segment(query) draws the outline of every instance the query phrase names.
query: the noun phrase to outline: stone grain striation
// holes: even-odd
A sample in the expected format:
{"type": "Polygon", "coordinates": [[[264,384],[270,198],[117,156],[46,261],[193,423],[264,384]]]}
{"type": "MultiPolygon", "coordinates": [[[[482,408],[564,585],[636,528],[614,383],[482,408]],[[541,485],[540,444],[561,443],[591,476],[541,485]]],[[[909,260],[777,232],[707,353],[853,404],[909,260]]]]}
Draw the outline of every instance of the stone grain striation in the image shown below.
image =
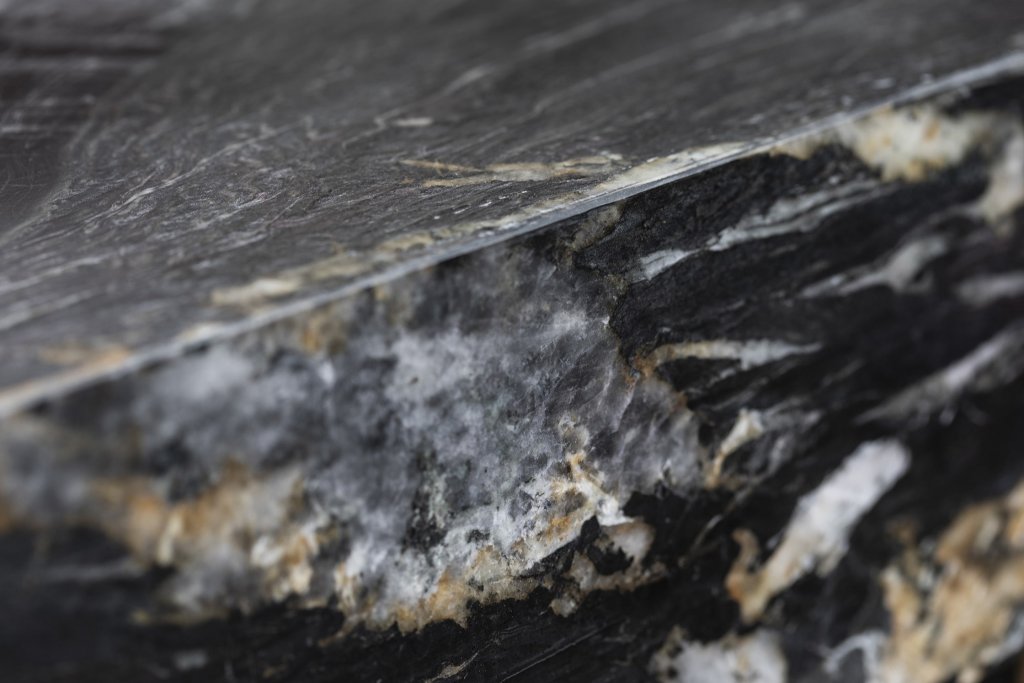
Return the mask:
{"type": "Polygon", "coordinates": [[[6,159],[0,193],[0,339],[7,361],[0,366],[0,413],[11,414],[35,401],[267,323],[408,272],[552,223],[880,106],[943,91],[1024,68],[1024,10],[1016,0],[806,1],[786,3],[748,0],[738,7],[711,0],[552,2],[525,0],[500,8],[455,0],[358,2],[354,0],[144,0],[44,0],[29,2],[0,3],[0,146],[6,159]]]}

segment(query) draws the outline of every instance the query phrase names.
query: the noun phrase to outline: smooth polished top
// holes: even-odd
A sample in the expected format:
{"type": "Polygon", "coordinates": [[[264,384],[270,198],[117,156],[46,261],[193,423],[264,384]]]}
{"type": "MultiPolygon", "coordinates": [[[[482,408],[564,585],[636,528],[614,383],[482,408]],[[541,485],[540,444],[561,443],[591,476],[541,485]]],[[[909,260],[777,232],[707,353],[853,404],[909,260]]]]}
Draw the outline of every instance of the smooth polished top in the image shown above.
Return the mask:
{"type": "Polygon", "coordinates": [[[0,1],[0,416],[88,381],[181,352],[194,344],[246,330],[408,271],[547,224],[890,102],[913,98],[1024,70],[1024,4],[1017,0],[750,1],[690,0],[521,0],[505,3],[456,0],[66,0],[0,1]]]}

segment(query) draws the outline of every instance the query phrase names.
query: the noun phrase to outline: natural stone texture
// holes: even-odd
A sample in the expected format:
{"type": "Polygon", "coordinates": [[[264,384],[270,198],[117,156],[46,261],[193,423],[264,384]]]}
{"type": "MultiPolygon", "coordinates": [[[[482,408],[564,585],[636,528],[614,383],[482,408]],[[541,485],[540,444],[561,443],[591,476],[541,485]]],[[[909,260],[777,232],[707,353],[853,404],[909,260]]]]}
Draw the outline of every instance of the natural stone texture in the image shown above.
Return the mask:
{"type": "MultiPolygon", "coordinates": [[[[1024,232],[1024,83],[995,31],[1012,40],[1016,5],[931,3],[928,23],[887,4],[718,10],[709,3],[484,10],[456,4],[403,8],[421,19],[422,64],[388,43],[383,9],[346,7],[351,24],[334,26],[343,5],[311,2],[295,8],[269,2],[225,4],[137,5],[116,31],[94,15],[95,45],[158,43],[99,104],[75,139],[50,136],[25,164],[64,164],[5,233],[8,292],[27,291],[25,304],[0,307],[8,387],[0,435],[0,659],[7,681],[288,680],[884,681],[924,683],[1008,675],[1024,640],[1024,460],[1024,232]],[[753,58],[838,54],[868,18],[885,16],[903,32],[900,45],[861,30],[863,52],[755,87],[753,58]],[[536,100],[500,106],[480,93],[514,83],[549,58],[559,66],[519,86],[552,88],[551,117],[539,121],[536,100]],[[687,99],[728,74],[738,79],[735,102],[687,99]],[[347,111],[354,93],[367,99],[323,139],[322,116],[347,111]],[[46,270],[28,255],[64,263],[76,243],[88,245],[81,262],[46,270]],[[654,28],[687,8],[683,37],[654,28]],[[446,34],[470,60],[430,46],[446,34]],[[444,209],[429,230],[408,217],[444,209]],[[276,128],[307,104],[309,122],[276,128]],[[449,89],[406,100],[435,79],[449,89]],[[300,46],[290,25],[318,26],[300,46]],[[124,250],[126,262],[98,262],[107,249],[124,250]],[[216,55],[225,61],[208,73],[191,70],[216,55]],[[388,81],[403,68],[429,81],[388,81]],[[228,72],[236,75],[225,93],[211,89],[228,72]],[[667,112],[656,128],[637,112],[667,112]],[[928,95],[912,87],[929,68],[928,95]],[[675,64],[692,82],[669,82],[675,64]]],[[[21,36],[35,20],[0,5],[21,36]]],[[[32,11],[70,17],[58,1],[32,11]]]]}

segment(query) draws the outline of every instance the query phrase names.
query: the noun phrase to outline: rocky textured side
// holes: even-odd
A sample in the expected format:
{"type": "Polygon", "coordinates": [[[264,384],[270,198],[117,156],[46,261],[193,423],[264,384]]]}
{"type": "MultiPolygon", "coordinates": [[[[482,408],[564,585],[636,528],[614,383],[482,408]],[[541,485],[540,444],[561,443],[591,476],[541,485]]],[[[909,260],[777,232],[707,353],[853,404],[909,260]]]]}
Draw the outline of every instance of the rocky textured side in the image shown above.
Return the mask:
{"type": "Polygon", "coordinates": [[[505,244],[492,246],[242,336],[37,406],[0,424],[0,658],[8,681],[291,680],[883,681],[888,683],[980,680],[1024,646],[1024,423],[1024,132],[1019,81],[888,111],[646,193],[505,244]]]}

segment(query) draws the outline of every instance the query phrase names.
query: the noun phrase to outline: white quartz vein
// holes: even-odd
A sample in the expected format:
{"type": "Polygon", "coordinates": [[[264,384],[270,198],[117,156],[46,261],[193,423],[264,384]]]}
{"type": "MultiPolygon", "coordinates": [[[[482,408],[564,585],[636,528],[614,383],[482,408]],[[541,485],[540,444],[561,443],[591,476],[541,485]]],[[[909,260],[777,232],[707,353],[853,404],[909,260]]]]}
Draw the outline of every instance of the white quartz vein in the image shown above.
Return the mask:
{"type": "Polygon", "coordinates": [[[771,599],[803,576],[816,569],[821,574],[829,574],[846,553],[849,536],[857,522],[893,485],[905,472],[910,463],[910,453],[901,443],[892,440],[864,442],[815,490],[801,499],[783,534],[782,540],[763,567],[751,572],[749,566],[757,556],[757,540],[746,530],[738,531],[736,537],[741,545],[741,553],[725,582],[730,593],[739,602],[744,620],[750,623],[760,616],[771,599]]]}

